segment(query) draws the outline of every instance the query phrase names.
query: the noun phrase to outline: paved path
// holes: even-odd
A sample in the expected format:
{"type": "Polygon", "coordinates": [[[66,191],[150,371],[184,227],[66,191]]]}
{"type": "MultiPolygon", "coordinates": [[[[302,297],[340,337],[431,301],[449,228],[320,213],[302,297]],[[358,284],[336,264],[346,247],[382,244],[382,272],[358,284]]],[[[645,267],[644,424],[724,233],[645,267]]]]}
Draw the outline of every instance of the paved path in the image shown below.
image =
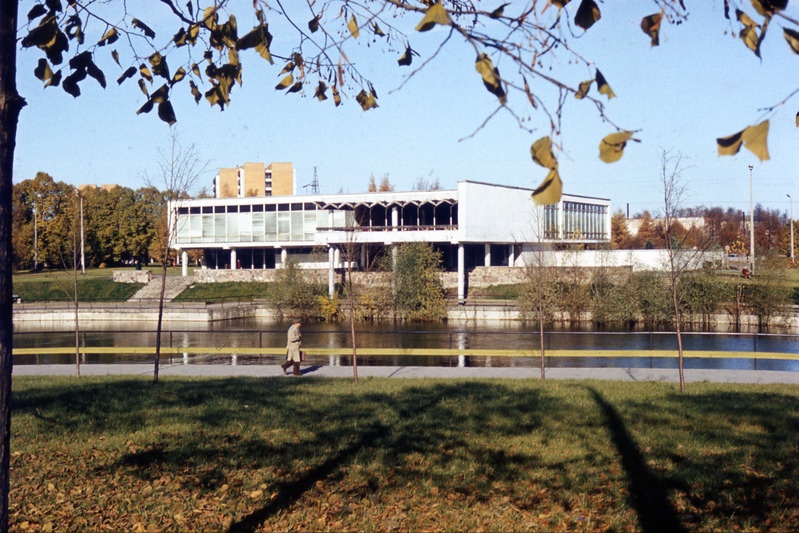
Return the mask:
{"type": "MultiPolygon", "coordinates": [[[[377,377],[390,378],[499,378],[540,379],[540,369],[531,367],[474,368],[469,367],[360,366],[358,370],[359,378],[377,377]]],[[[615,368],[550,368],[546,370],[546,379],[587,379],[662,382],[678,382],[677,369],[615,368]]],[[[280,365],[175,365],[161,365],[160,376],[241,377],[279,377],[284,375],[280,365]]],[[[735,370],[712,370],[689,369],[685,371],[686,382],[758,383],[763,384],[772,383],[799,384],[799,372],[735,370]]],[[[148,364],[83,364],[81,368],[81,375],[129,375],[152,376],[152,366],[148,364]]],[[[33,375],[75,375],[75,365],[14,365],[13,372],[14,376],[33,375]]],[[[332,378],[352,378],[352,367],[303,365],[302,369],[303,377],[332,378]]]]}

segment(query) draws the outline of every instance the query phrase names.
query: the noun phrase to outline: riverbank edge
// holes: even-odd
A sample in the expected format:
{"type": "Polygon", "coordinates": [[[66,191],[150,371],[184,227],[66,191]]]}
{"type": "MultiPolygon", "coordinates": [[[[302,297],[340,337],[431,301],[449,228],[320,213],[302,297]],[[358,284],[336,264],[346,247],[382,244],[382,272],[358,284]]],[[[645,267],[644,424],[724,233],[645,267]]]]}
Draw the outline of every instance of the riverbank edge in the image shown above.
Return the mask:
{"type": "MultiPolygon", "coordinates": [[[[218,322],[240,319],[255,319],[279,323],[284,317],[274,309],[262,303],[256,302],[197,303],[165,302],[163,318],[164,322],[184,323],[189,322],[201,323],[218,322]]],[[[158,301],[153,301],[81,303],[78,309],[79,323],[106,322],[119,322],[156,323],[158,318],[158,301]]],[[[523,317],[514,301],[493,301],[450,304],[447,313],[447,322],[477,323],[484,321],[501,321],[520,322],[523,317]]],[[[47,326],[75,322],[75,310],[72,303],[14,303],[13,320],[15,325],[47,326]]],[[[773,320],[771,325],[789,331],[799,331],[799,306],[792,306],[788,315],[773,320]]],[[[712,318],[715,327],[731,327],[730,318],[727,314],[719,314],[712,318]]],[[[755,316],[743,316],[740,325],[746,329],[759,326],[755,316]]],[[[562,317],[561,322],[568,323],[568,317],[562,317]]],[[[584,321],[591,317],[582,317],[584,321]]]]}
{"type": "MultiPolygon", "coordinates": [[[[541,380],[540,369],[535,367],[462,367],[358,366],[358,378],[460,379],[524,379],[541,380]]],[[[677,383],[680,379],[676,369],[620,368],[546,368],[546,379],[561,380],[585,380],[659,382],[677,383]]],[[[162,365],[158,368],[161,377],[186,377],[216,379],[238,377],[285,379],[298,379],[285,375],[280,365],[162,365]]],[[[799,372],[756,370],[690,369],[685,371],[686,382],[746,383],[751,384],[799,384],[799,372]]],[[[80,366],[82,376],[138,376],[148,379],[152,377],[153,367],[149,364],[84,364],[80,366]]],[[[15,365],[13,371],[15,376],[74,376],[76,372],[75,364],[57,365],[15,365]]],[[[301,367],[302,376],[308,378],[328,378],[353,379],[353,368],[348,366],[311,365],[301,367]]]]}

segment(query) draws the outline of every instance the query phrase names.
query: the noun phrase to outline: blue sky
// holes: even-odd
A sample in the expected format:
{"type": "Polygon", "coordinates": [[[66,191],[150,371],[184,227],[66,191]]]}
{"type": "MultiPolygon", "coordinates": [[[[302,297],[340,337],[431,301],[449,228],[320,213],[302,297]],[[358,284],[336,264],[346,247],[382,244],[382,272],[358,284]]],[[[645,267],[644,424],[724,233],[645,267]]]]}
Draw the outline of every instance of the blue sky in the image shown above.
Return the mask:
{"type": "MultiPolygon", "coordinates": [[[[715,138],[735,133],[766,118],[761,109],[778,103],[799,87],[795,75],[799,57],[791,53],[775,20],[762,47],[762,61],[730,34],[730,27],[722,14],[722,1],[694,2],[688,23],[663,26],[660,46],[653,48],[639,26],[641,18],[656,11],[651,2],[627,1],[600,3],[604,17],[587,33],[570,42],[602,71],[618,97],[607,102],[606,113],[621,127],[635,131],[640,143],[630,143],[619,163],[605,164],[597,158],[600,139],[615,130],[600,120],[591,104],[567,98],[558,156],[565,192],[611,199],[614,209],[657,212],[661,208],[660,155],[664,149],[683,157],[684,206],[710,205],[749,210],[749,164],[753,165],[754,201],[769,208],[789,212],[788,193],[799,202],[799,130],[794,126],[799,96],[770,114],[769,161],[761,162],[745,148],[734,156],[718,157],[715,138]]],[[[202,101],[196,106],[187,91],[172,94],[181,142],[194,145],[210,169],[201,181],[207,185],[219,167],[230,167],[250,161],[293,161],[299,185],[309,184],[316,169],[322,193],[364,192],[372,174],[378,180],[387,174],[397,190],[407,190],[421,177],[451,189],[462,179],[535,188],[547,172],[530,161],[529,146],[539,137],[551,133],[544,115],[530,114],[533,133],[522,130],[507,113],[500,113],[474,136],[469,137],[496,108],[497,99],[486,91],[474,67],[474,50],[453,38],[445,52],[396,92],[411,69],[396,67],[397,53],[373,54],[361,44],[347,50],[377,86],[379,108],[364,113],[352,97],[337,109],[330,103],[274,91],[281,65],[270,65],[251,54],[244,55],[244,86],[234,88],[231,106],[222,112],[202,101]]],[[[82,83],[83,96],[75,100],[59,88],[43,90],[32,74],[38,55],[24,50],[19,53],[18,87],[27,102],[19,123],[15,163],[15,183],[33,177],[38,170],[73,184],[117,183],[134,188],[142,186],[144,175],[158,173],[158,150],[167,145],[168,129],[155,114],[136,116],[135,112],[145,101],[134,80],[117,87],[115,64],[103,63],[110,86],[102,91],[92,79],[82,83]]],[[[423,53],[431,50],[446,33],[440,30],[410,35],[412,47],[423,53]]],[[[563,63],[563,73],[574,83],[593,77],[593,70],[563,63]]],[[[511,93],[512,104],[526,112],[522,95],[511,93]]],[[[799,20],[799,10],[792,4],[791,15],[799,20]]],[[[21,14],[31,7],[23,0],[21,14]]]]}

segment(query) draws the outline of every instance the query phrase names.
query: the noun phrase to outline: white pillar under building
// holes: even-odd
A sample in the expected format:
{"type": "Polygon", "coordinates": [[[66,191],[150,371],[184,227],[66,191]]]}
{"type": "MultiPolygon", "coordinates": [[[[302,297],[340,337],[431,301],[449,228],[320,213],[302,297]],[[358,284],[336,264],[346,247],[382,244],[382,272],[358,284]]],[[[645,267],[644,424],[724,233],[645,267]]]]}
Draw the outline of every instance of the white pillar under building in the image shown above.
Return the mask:
{"type": "Polygon", "coordinates": [[[487,266],[491,266],[491,245],[487,243],[484,246],[484,266],[489,267],[487,266]]]}
{"type": "Polygon", "coordinates": [[[333,298],[335,293],[335,263],[334,265],[335,255],[334,249],[331,245],[328,249],[328,293],[330,298],[333,298]]]}
{"type": "Polygon", "coordinates": [[[181,255],[181,263],[182,269],[181,274],[184,278],[188,276],[188,254],[186,250],[182,250],[181,255]]]}
{"type": "Polygon", "coordinates": [[[465,302],[465,256],[464,245],[461,243],[457,243],[457,258],[458,280],[457,293],[458,303],[461,304],[465,302]]]}
{"type": "Polygon", "coordinates": [[[235,248],[231,248],[230,256],[231,260],[230,268],[234,271],[237,267],[237,255],[236,250],[235,248]]]}

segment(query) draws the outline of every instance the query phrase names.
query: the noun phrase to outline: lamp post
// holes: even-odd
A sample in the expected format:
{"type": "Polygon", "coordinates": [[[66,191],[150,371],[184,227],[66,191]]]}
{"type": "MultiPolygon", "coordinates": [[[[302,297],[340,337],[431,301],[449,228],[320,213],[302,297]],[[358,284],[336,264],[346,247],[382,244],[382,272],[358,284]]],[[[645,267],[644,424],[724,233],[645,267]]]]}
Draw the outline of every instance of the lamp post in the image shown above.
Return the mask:
{"type": "Polygon", "coordinates": [[[792,210],[792,198],[790,194],[786,194],[790,201],[790,258],[792,265],[794,262],[794,226],[792,210]]]}
{"type": "Polygon", "coordinates": [[[33,204],[34,224],[34,272],[38,271],[38,219],[37,206],[35,200],[33,204]]]}
{"type": "Polygon", "coordinates": [[[750,184],[750,271],[752,275],[755,271],[755,262],[754,227],[753,197],[752,178],[752,174],[753,166],[749,164],[750,184]]]}

